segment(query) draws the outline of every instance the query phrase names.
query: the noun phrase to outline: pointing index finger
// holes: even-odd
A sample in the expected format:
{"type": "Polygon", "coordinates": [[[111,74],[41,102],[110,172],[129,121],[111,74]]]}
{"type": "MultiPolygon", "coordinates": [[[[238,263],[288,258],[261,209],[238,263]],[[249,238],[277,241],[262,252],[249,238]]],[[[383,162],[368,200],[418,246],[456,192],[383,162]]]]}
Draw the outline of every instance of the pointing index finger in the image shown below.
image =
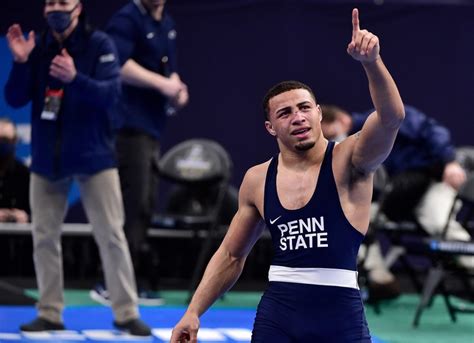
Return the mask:
{"type": "Polygon", "coordinates": [[[359,21],[359,13],[357,8],[354,8],[352,12],[352,22],[353,32],[353,36],[360,30],[359,21]]]}

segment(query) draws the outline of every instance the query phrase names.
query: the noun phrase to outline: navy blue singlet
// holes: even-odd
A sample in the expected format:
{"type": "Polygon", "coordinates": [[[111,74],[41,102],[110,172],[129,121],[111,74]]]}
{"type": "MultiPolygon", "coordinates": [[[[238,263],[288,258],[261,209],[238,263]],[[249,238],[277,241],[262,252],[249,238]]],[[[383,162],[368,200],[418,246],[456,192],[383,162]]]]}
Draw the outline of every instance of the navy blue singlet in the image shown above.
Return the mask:
{"type": "Polygon", "coordinates": [[[281,204],[277,193],[276,180],[278,165],[278,155],[272,159],[267,172],[264,197],[264,215],[266,224],[271,233],[274,250],[274,256],[269,273],[269,284],[258,306],[251,342],[258,343],[322,342],[327,343],[371,342],[357,280],[357,253],[364,236],[348,222],[343,212],[339,199],[332,169],[332,154],[335,142],[329,142],[320,170],[315,191],[308,203],[302,208],[295,210],[285,209],[281,204]]]}

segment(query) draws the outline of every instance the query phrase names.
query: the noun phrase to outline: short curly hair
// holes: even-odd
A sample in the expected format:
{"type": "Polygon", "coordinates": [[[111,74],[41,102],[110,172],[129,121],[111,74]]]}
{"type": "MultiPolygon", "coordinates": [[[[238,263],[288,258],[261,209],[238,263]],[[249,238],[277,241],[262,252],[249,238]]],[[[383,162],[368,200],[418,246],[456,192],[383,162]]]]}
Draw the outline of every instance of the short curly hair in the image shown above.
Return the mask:
{"type": "Polygon", "coordinates": [[[316,98],[311,88],[307,85],[298,81],[291,80],[287,81],[283,81],[275,85],[268,91],[264,97],[262,102],[264,113],[264,120],[269,120],[269,101],[274,97],[282,93],[292,90],[299,89],[303,89],[307,90],[316,102],[316,98]]]}

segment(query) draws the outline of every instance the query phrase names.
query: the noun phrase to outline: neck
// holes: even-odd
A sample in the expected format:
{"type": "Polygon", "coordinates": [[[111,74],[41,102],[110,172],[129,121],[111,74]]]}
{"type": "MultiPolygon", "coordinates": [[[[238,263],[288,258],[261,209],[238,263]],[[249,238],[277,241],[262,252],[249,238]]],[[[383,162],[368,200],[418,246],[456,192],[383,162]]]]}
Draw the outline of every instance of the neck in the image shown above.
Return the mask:
{"type": "Polygon", "coordinates": [[[160,21],[162,18],[164,7],[164,5],[158,5],[156,6],[150,5],[142,1],[142,5],[146,8],[147,8],[151,15],[154,20],[160,21]]]}
{"type": "Polygon", "coordinates": [[[291,169],[299,170],[307,169],[308,167],[322,163],[328,143],[326,139],[320,136],[313,147],[307,150],[303,151],[299,151],[295,149],[288,149],[285,147],[280,146],[280,160],[283,165],[291,169]]]}
{"type": "Polygon", "coordinates": [[[155,20],[160,21],[162,18],[164,7],[165,6],[159,6],[154,8],[150,11],[151,15],[155,20]]]}

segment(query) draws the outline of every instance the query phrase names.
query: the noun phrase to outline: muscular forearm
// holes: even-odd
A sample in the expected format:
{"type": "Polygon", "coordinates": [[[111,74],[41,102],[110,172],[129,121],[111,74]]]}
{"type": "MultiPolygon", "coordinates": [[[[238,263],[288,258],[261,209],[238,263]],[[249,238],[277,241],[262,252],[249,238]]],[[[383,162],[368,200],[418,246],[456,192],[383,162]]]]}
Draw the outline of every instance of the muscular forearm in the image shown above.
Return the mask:
{"type": "Polygon", "coordinates": [[[370,92],[373,103],[381,121],[382,125],[388,128],[398,128],[404,117],[404,108],[403,103],[396,85],[393,79],[384,64],[380,57],[375,60],[376,61],[363,63],[368,79],[370,92]]]}
{"type": "Polygon", "coordinates": [[[246,257],[236,258],[232,256],[221,246],[211,259],[207,267],[201,282],[194,295],[187,311],[200,316],[224,293],[233,286],[242,272],[246,257]]]}

